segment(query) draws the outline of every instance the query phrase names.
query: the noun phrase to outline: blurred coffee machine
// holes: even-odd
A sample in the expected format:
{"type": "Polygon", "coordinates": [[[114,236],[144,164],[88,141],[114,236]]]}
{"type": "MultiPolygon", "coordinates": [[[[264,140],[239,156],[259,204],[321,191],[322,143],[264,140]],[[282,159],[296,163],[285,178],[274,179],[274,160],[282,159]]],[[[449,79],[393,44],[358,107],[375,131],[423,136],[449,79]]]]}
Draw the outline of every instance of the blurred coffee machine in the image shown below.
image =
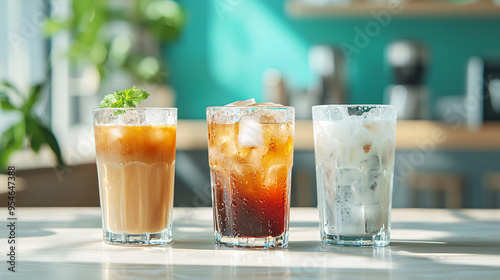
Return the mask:
{"type": "Polygon", "coordinates": [[[340,104],[347,103],[346,76],[346,65],[343,52],[338,47],[326,45],[316,45],[311,47],[308,55],[309,63],[309,67],[314,77],[310,85],[305,89],[294,89],[289,87],[282,74],[276,69],[269,69],[264,72],[263,77],[263,90],[264,100],[291,106],[295,107],[295,115],[297,119],[311,119],[312,114],[311,109],[312,105],[325,104],[340,104]]]}
{"type": "Polygon", "coordinates": [[[397,106],[398,119],[425,119],[429,117],[429,109],[427,101],[428,95],[428,89],[424,84],[424,80],[425,72],[428,60],[427,50],[424,46],[416,42],[404,40],[394,42],[387,47],[387,58],[389,65],[392,69],[395,84],[389,85],[386,89],[386,100],[392,105],[397,106]]]}
{"type": "Polygon", "coordinates": [[[326,45],[315,45],[309,51],[309,66],[311,70],[317,77],[316,83],[313,83],[310,89],[310,94],[318,98],[316,104],[341,104],[347,102],[347,97],[345,84],[346,76],[346,67],[343,54],[339,48],[326,45]]]}
{"type": "Polygon", "coordinates": [[[500,59],[494,58],[473,57],[469,59],[467,67],[467,77],[465,105],[467,116],[467,124],[470,129],[478,129],[484,121],[500,121],[500,59]]]}

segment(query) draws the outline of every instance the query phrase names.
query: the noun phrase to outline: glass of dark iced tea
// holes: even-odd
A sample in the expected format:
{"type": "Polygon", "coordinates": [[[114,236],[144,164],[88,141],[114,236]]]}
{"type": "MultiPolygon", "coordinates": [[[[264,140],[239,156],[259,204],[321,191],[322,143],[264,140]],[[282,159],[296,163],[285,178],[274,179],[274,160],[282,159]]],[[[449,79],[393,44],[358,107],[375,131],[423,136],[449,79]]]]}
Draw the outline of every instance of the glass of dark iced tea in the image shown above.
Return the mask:
{"type": "Polygon", "coordinates": [[[270,103],[255,104],[253,100],[233,103],[227,106],[207,108],[207,115],[209,146],[209,157],[214,215],[215,241],[218,246],[268,248],[285,248],[288,244],[288,231],[290,200],[291,171],[293,162],[294,108],[270,103]]]}

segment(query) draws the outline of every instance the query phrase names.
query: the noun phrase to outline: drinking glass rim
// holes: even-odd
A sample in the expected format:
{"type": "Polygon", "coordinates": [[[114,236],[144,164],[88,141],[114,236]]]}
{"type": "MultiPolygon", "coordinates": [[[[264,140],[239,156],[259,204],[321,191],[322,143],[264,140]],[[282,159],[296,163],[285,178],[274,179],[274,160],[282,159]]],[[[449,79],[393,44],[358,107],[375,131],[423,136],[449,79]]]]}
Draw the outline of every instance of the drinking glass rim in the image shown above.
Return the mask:
{"type": "Polygon", "coordinates": [[[131,107],[121,108],[117,107],[115,108],[94,108],[91,110],[96,111],[105,111],[110,110],[108,111],[119,110],[173,110],[177,111],[179,109],[175,107],[131,107]]]}
{"type": "Polygon", "coordinates": [[[207,112],[209,110],[220,109],[225,110],[244,109],[254,109],[252,110],[259,109],[283,109],[281,110],[288,109],[295,109],[295,107],[291,106],[212,106],[206,108],[207,112]]]}
{"type": "Polygon", "coordinates": [[[396,107],[395,105],[385,104],[324,104],[322,105],[316,105],[312,106],[313,110],[315,108],[343,108],[362,107],[381,108],[385,108],[396,109],[396,107]]]}

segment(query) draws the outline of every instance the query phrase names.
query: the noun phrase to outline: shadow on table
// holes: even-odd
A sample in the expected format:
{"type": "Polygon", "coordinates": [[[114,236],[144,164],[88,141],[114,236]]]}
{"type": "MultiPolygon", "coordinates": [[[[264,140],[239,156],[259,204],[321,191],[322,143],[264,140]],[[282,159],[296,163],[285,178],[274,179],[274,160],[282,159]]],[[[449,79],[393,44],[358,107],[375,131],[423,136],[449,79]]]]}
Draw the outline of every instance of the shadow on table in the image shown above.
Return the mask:
{"type": "MultiPolygon", "coordinates": [[[[393,234],[391,245],[387,247],[393,250],[404,250],[416,253],[457,253],[500,254],[500,238],[498,238],[498,232],[500,232],[500,223],[489,221],[479,221],[469,218],[470,223],[437,223],[415,222],[392,222],[392,232],[398,231],[406,235],[411,236],[407,239],[395,239],[393,234]]],[[[373,247],[355,247],[343,246],[323,245],[319,240],[319,235],[317,240],[300,241],[290,242],[290,250],[306,252],[316,251],[320,248],[353,248],[354,252],[368,249],[373,247]]],[[[316,229],[317,223],[302,222],[294,225],[295,227],[306,226],[316,229]]]]}
{"type": "Polygon", "coordinates": [[[55,221],[39,221],[41,220],[33,221],[29,221],[23,220],[22,215],[17,222],[23,226],[23,228],[74,228],[102,228],[101,216],[99,214],[98,216],[91,214],[82,214],[75,215],[75,219],[64,221],[59,220],[55,221]]]}
{"type": "Polygon", "coordinates": [[[30,228],[32,229],[22,229],[17,232],[16,238],[23,238],[38,237],[42,237],[54,235],[56,234],[56,232],[48,230],[35,228],[30,228]]]}
{"type": "Polygon", "coordinates": [[[208,240],[205,238],[201,240],[192,240],[194,239],[184,240],[178,238],[174,235],[173,241],[169,246],[174,249],[178,249],[199,250],[212,250],[216,248],[216,247],[212,238],[208,240]]]}
{"type": "Polygon", "coordinates": [[[500,223],[490,221],[478,221],[464,216],[468,222],[450,223],[398,222],[393,223],[393,231],[399,231],[401,237],[408,236],[408,238],[393,239],[388,247],[358,247],[325,245],[317,241],[304,241],[290,242],[289,251],[294,252],[303,252],[307,253],[303,261],[320,262],[329,259],[341,258],[346,259],[350,258],[355,262],[366,264],[368,259],[392,267],[387,269],[393,273],[388,276],[400,275],[401,271],[397,270],[398,266],[404,269],[410,278],[416,275],[420,277],[441,278],[453,275],[457,277],[474,278],[482,274],[484,279],[494,276],[495,280],[500,274],[500,264],[494,261],[500,257],[500,239],[497,234],[500,230],[500,223]]]}
{"type": "Polygon", "coordinates": [[[409,240],[392,238],[391,243],[391,248],[405,250],[417,253],[462,253],[471,254],[475,253],[480,254],[500,254],[500,238],[498,238],[498,232],[500,232],[500,225],[498,222],[484,221],[476,221],[469,218],[470,222],[466,223],[462,222],[458,223],[434,223],[412,222],[399,222],[393,223],[392,230],[403,230],[414,237],[409,240]],[[423,238],[413,238],[421,234],[423,238]]]}
{"type": "Polygon", "coordinates": [[[40,237],[48,236],[56,234],[55,232],[49,229],[56,228],[70,228],[74,229],[91,228],[101,228],[102,224],[100,215],[98,216],[90,214],[77,214],[73,220],[65,221],[29,221],[23,220],[22,215],[16,222],[16,228],[17,238],[21,238],[40,237]]]}
{"type": "Polygon", "coordinates": [[[299,221],[291,221],[290,223],[290,227],[307,227],[314,228],[319,230],[319,222],[315,222],[299,221]]]}

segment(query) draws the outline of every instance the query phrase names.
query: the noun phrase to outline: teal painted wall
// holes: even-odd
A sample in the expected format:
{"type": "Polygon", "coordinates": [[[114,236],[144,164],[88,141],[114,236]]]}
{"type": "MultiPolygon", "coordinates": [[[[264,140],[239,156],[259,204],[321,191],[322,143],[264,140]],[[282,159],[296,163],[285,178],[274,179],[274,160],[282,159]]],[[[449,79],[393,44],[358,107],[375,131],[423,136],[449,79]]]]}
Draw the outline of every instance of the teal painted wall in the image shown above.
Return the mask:
{"type": "MultiPolygon", "coordinates": [[[[170,81],[177,94],[176,105],[179,109],[179,118],[205,118],[206,106],[221,105],[237,100],[254,97],[258,100],[262,100],[261,74],[269,67],[281,70],[291,88],[296,89],[305,88],[314,78],[309,70],[307,59],[308,51],[311,46],[325,43],[337,45],[348,44],[355,46],[356,26],[362,30],[376,22],[372,16],[353,18],[300,19],[291,17],[285,12],[285,0],[179,0],[186,8],[189,14],[189,21],[180,40],[165,47],[165,57],[170,69],[170,81]]],[[[385,48],[389,42],[399,39],[411,39],[420,41],[427,45],[431,58],[426,80],[431,92],[431,100],[433,104],[439,97],[464,94],[465,69],[468,58],[475,55],[500,56],[500,17],[478,18],[419,18],[395,17],[370,40],[369,44],[357,53],[349,56],[348,73],[350,103],[383,103],[383,89],[393,81],[390,70],[385,63],[385,48]]]]}

